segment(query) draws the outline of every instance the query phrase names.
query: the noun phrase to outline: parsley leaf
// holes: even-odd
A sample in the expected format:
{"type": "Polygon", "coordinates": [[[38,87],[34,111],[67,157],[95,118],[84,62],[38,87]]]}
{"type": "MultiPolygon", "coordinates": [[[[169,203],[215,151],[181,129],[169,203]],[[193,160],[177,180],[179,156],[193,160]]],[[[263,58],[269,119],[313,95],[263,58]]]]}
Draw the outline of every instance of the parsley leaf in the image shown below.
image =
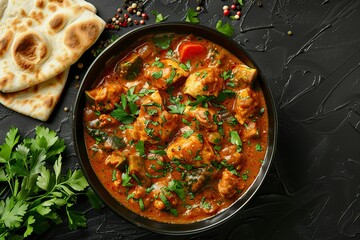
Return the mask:
{"type": "Polygon", "coordinates": [[[181,200],[184,200],[186,195],[185,189],[181,181],[175,180],[171,180],[168,185],[168,190],[174,192],[179,196],[181,200]]]}
{"type": "Polygon", "coordinates": [[[198,18],[198,14],[200,14],[191,8],[189,8],[186,14],[185,19],[186,22],[194,23],[198,23],[200,22],[198,18]]]}
{"type": "Polygon", "coordinates": [[[220,32],[224,34],[225,36],[230,37],[234,34],[234,30],[232,26],[229,23],[223,24],[222,20],[219,20],[216,25],[216,29],[220,32]]]}
{"type": "Polygon", "coordinates": [[[171,39],[172,41],[171,35],[162,35],[160,36],[154,37],[153,40],[154,44],[161,49],[164,50],[169,48],[171,44],[171,39]]]}
{"type": "Polygon", "coordinates": [[[152,14],[156,17],[155,22],[157,23],[165,21],[167,18],[168,17],[164,17],[162,14],[155,10],[154,10],[150,12],[152,13],[150,14],[152,14]]]}
{"type": "Polygon", "coordinates": [[[0,238],[16,237],[20,239],[28,237],[35,233],[39,233],[43,232],[50,226],[50,222],[58,224],[62,223],[63,221],[57,211],[64,206],[69,222],[69,228],[72,230],[86,226],[86,220],[82,213],[78,212],[74,212],[71,208],[76,204],[76,199],[78,195],[83,194],[92,199],[91,203],[96,201],[100,206],[101,202],[95,194],[87,195],[85,192],[88,187],[88,183],[85,178],[81,170],[73,170],[69,169],[66,174],[62,174],[62,160],[61,153],[65,149],[64,140],[57,136],[56,132],[44,127],[40,126],[35,129],[35,138],[26,138],[19,142],[20,136],[17,128],[11,128],[6,135],[5,143],[0,146],[0,180],[8,183],[9,194],[2,200],[0,200],[0,238]]]}
{"type": "Polygon", "coordinates": [[[242,142],[239,135],[237,131],[231,131],[230,134],[231,139],[231,143],[235,145],[242,146],[242,142]]]}

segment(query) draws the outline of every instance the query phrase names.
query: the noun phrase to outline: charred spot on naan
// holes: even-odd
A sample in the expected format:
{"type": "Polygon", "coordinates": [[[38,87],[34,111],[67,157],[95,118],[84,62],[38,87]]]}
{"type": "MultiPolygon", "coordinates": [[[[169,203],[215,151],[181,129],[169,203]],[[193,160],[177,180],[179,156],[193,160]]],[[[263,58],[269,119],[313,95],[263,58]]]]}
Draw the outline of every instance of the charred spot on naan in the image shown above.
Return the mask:
{"type": "Polygon", "coordinates": [[[14,80],[15,75],[12,73],[7,73],[7,74],[2,76],[0,79],[0,88],[4,87],[4,86],[8,85],[9,82],[12,82],[13,78],[14,80]]]}
{"type": "Polygon", "coordinates": [[[46,2],[43,0],[38,0],[35,2],[35,6],[38,8],[43,9],[45,6],[46,2]]]}
{"type": "Polygon", "coordinates": [[[81,22],[79,23],[73,24],[66,30],[64,42],[66,47],[75,52],[81,52],[85,50],[91,46],[92,44],[97,38],[100,33],[101,29],[100,28],[99,22],[94,20],[94,21],[81,22]]]}
{"type": "Polygon", "coordinates": [[[63,29],[66,23],[65,18],[66,17],[62,14],[56,14],[55,16],[50,19],[49,24],[50,29],[54,31],[54,32],[58,32],[63,29]]]}
{"type": "Polygon", "coordinates": [[[41,11],[31,11],[31,13],[29,15],[30,18],[41,24],[44,20],[45,16],[44,15],[41,11]]]}
{"type": "Polygon", "coordinates": [[[5,33],[0,40],[0,57],[2,57],[7,51],[13,38],[13,34],[14,35],[12,31],[9,31],[5,33]]]}
{"type": "Polygon", "coordinates": [[[31,32],[23,34],[16,39],[15,40],[12,51],[13,60],[19,68],[23,70],[32,71],[37,68],[47,59],[49,55],[50,49],[48,49],[48,45],[45,38],[39,33],[31,32]]]}

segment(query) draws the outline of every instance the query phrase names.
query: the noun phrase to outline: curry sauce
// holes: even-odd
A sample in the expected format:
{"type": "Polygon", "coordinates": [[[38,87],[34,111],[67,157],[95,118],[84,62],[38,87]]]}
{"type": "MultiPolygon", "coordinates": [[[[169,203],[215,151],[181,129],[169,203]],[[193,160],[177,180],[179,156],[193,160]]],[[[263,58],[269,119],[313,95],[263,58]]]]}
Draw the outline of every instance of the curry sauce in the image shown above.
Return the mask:
{"type": "Polygon", "coordinates": [[[265,100],[262,91],[257,82],[257,70],[245,65],[242,61],[220,46],[205,39],[190,35],[168,33],[145,37],[107,68],[92,88],[86,91],[87,102],[84,111],[85,141],[90,162],[99,179],[105,187],[118,202],[137,214],[157,221],[171,223],[188,223],[208,218],[227,208],[239,198],[254,181],[262,164],[267,147],[268,129],[268,118],[265,100]]]}

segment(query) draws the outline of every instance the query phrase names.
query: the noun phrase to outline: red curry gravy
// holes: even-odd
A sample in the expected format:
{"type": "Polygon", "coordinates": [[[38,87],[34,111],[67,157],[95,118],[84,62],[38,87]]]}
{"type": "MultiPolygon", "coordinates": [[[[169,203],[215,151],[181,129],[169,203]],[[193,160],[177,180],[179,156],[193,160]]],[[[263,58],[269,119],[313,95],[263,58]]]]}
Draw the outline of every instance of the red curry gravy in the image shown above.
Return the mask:
{"type": "Polygon", "coordinates": [[[153,220],[169,223],[190,223],[210,217],[227,208],[239,198],[254,181],[262,164],[267,147],[268,119],[265,100],[257,81],[257,70],[247,66],[236,57],[223,48],[205,39],[191,35],[161,34],[142,39],[124,55],[105,70],[92,89],[86,91],[87,102],[84,111],[85,141],[90,162],[100,181],[117,201],[135,213],[153,220]]]}

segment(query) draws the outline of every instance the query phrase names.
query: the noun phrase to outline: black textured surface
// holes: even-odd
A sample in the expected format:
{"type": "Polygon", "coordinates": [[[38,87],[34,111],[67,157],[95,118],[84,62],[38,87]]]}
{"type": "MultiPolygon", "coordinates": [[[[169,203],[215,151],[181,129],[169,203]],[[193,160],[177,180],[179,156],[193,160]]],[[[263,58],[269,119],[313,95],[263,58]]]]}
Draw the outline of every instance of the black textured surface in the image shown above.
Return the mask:
{"type": "MultiPolygon", "coordinates": [[[[244,0],[245,6],[242,10],[241,20],[233,21],[222,15],[222,6],[226,4],[230,5],[232,1],[206,0],[206,11],[199,15],[200,24],[215,28],[216,22],[221,19],[232,24],[236,30],[233,39],[244,47],[262,69],[275,98],[279,120],[279,134],[277,152],[270,172],[256,195],[243,210],[223,225],[207,232],[185,238],[199,239],[360,239],[360,194],[360,10],[360,0],[262,0],[263,7],[256,6],[258,1],[244,0]],[[291,37],[286,33],[290,30],[294,33],[291,37]]],[[[72,109],[80,80],[75,80],[76,73],[82,77],[92,59],[88,51],[81,60],[86,65],[81,70],[74,66],[62,97],[49,121],[45,123],[20,115],[0,106],[0,139],[4,139],[5,134],[11,126],[18,127],[22,135],[32,134],[36,125],[44,125],[58,131],[60,137],[65,139],[67,146],[64,156],[64,167],[76,167],[78,160],[75,154],[71,130],[72,126],[72,109]],[[71,111],[65,112],[63,107],[68,107],[71,111]]],[[[68,230],[66,224],[54,227],[40,238],[53,239],[182,239],[186,237],[174,237],[156,234],[132,225],[119,217],[106,207],[99,211],[92,210],[87,201],[79,201],[78,209],[86,213],[88,221],[88,228],[72,232],[68,230]]],[[[155,22],[150,12],[155,9],[168,17],[166,21],[183,21],[187,8],[197,6],[193,0],[148,0],[146,4],[146,12],[151,16],[147,23],[155,22]]],[[[105,19],[112,17],[123,1],[115,0],[91,0],[98,9],[98,14],[105,19]]],[[[101,38],[105,39],[111,34],[122,34],[139,26],[133,26],[114,32],[105,31],[101,38]]]]}

